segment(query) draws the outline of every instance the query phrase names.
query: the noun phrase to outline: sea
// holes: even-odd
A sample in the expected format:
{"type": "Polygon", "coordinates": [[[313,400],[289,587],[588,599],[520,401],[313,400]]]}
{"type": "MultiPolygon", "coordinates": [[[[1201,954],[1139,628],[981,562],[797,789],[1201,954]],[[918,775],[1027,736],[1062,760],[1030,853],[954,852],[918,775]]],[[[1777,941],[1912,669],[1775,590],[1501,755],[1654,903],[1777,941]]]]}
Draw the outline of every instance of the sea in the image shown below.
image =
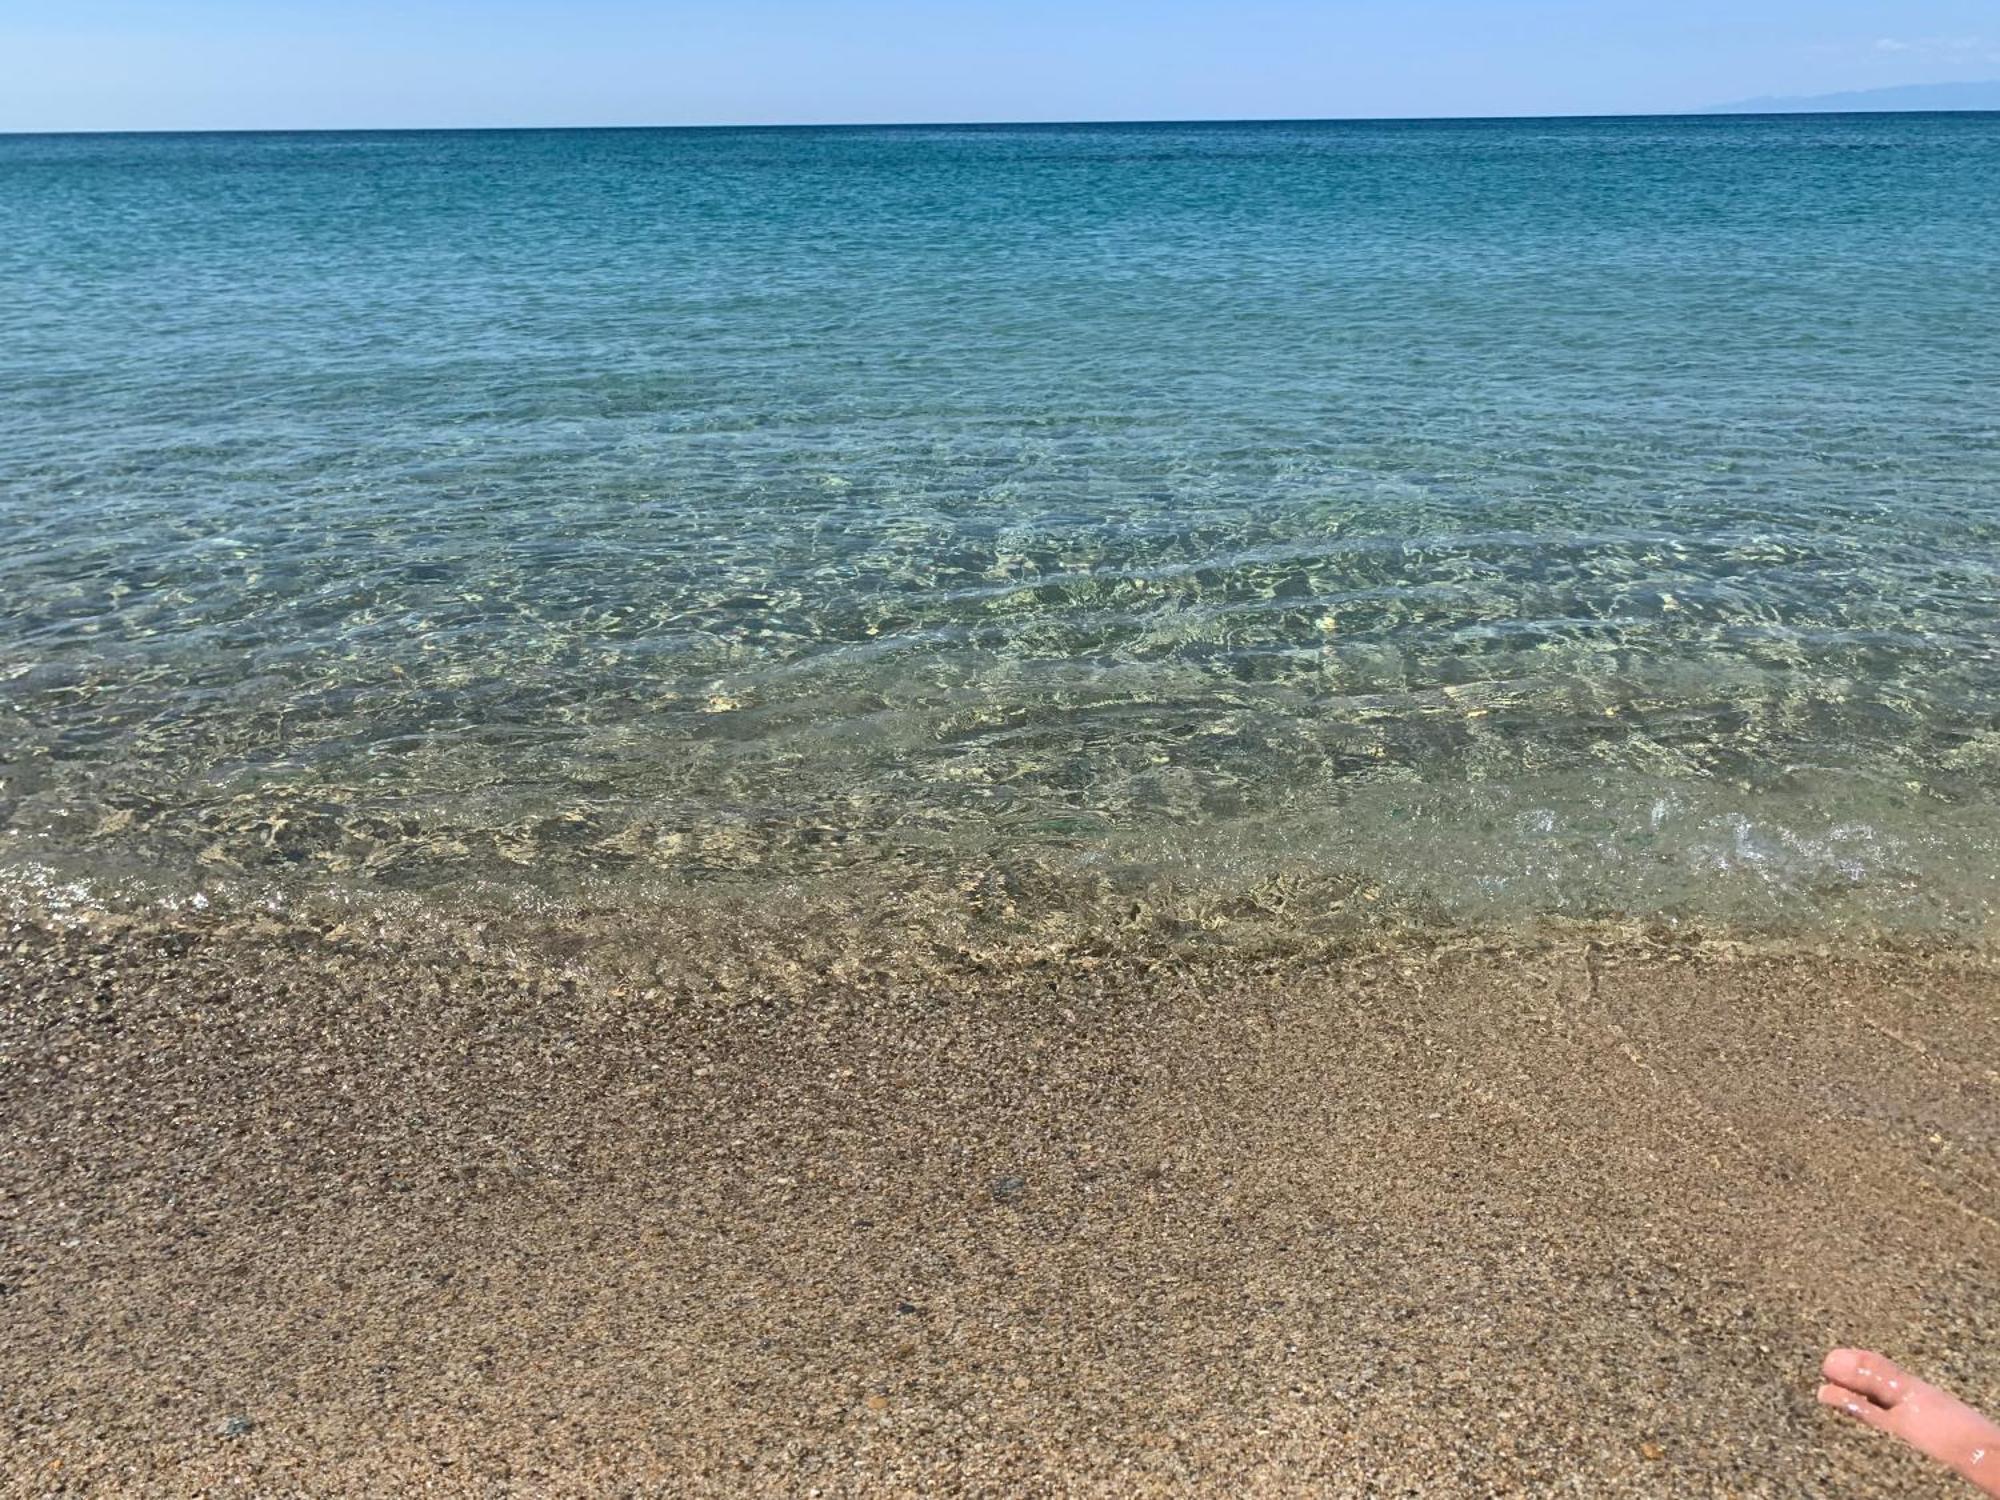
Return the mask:
{"type": "Polygon", "coordinates": [[[701,891],[745,906],[816,882],[892,900],[1177,902],[1200,919],[1509,926],[1568,919],[1836,935],[1989,936],[2000,867],[2000,114],[1468,121],[46,136],[0,136],[0,889],[47,905],[516,900],[661,904],[701,891]]]}

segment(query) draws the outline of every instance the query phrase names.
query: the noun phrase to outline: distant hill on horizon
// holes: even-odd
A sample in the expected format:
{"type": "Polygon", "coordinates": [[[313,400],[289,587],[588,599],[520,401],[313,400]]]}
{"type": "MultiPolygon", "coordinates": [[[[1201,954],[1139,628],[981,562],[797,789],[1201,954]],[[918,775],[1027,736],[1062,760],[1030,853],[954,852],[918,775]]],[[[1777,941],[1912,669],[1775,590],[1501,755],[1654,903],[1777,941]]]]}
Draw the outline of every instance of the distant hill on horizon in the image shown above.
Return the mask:
{"type": "Polygon", "coordinates": [[[1810,96],[1763,97],[1712,106],[1698,112],[1707,114],[1929,111],[2000,111],[2000,80],[1911,85],[1810,96]]]}

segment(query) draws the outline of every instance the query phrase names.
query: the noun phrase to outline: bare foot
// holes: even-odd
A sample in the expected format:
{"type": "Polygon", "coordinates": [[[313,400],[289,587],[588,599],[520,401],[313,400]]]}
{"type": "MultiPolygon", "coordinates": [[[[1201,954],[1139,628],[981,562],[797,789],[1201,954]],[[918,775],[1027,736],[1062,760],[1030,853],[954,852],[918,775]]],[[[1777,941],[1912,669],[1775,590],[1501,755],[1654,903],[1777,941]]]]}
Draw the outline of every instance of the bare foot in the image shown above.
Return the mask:
{"type": "Polygon", "coordinates": [[[1989,1496],[2000,1496],[2000,1425],[1946,1392],[1912,1377],[1881,1355],[1865,1350],[1836,1349],[1826,1357],[1822,1367],[1827,1383],[1818,1388],[1818,1401],[1843,1411],[1870,1426],[1886,1431],[1961,1474],[1989,1496]]]}

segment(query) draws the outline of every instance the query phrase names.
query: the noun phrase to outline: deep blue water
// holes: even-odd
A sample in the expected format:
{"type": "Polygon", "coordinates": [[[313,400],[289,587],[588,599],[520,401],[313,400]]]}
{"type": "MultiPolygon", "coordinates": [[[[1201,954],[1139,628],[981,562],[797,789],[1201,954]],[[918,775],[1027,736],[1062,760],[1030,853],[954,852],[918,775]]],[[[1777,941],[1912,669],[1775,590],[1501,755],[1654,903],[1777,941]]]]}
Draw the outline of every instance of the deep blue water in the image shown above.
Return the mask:
{"type": "Polygon", "coordinates": [[[1471,919],[1553,912],[1985,928],[2000,878],[2000,115],[1393,124],[0,137],[0,863],[16,878],[245,887],[775,878],[865,871],[949,882],[968,870],[1057,866],[1215,884],[1325,871],[1471,919]]]}

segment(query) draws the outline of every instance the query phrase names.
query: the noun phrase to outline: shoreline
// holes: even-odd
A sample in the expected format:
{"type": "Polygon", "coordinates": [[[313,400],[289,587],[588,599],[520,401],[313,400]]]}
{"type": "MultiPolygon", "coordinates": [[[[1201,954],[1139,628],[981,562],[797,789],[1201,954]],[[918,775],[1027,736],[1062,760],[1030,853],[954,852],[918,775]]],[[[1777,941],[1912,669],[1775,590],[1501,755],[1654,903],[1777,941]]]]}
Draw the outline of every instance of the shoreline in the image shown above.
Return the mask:
{"type": "Polygon", "coordinates": [[[1814,1403],[1821,1353],[1863,1344],[2000,1413],[2000,635],[1991,353],[2000,343],[2000,132],[1982,118],[1837,119],[1074,129],[169,138],[0,141],[18,353],[4,353],[0,700],[0,1496],[25,1495],[1947,1495],[1957,1483],[1814,1403]]]}
{"type": "Polygon", "coordinates": [[[854,935],[709,911],[671,915],[626,942],[267,916],[14,924],[0,970],[7,1085],[5,1385],[18,1492],[109,1493],[227,1486],[304,1495],[387,1487],[447,1494],[1048,1492],[1475,1493],[1952,1494],[1951,1480],[1813,1407],[1813,1368],[1832,1342],[1872,1343],[1977,1402],[2000,1396],[1989,1318],[2000,1255],[1999,966],[1984,952],[1913,944],[1705,941],[1602,930],[1346,940],[1288,954],[1026,939],[911,949],[896,929],[854,935]]]}

